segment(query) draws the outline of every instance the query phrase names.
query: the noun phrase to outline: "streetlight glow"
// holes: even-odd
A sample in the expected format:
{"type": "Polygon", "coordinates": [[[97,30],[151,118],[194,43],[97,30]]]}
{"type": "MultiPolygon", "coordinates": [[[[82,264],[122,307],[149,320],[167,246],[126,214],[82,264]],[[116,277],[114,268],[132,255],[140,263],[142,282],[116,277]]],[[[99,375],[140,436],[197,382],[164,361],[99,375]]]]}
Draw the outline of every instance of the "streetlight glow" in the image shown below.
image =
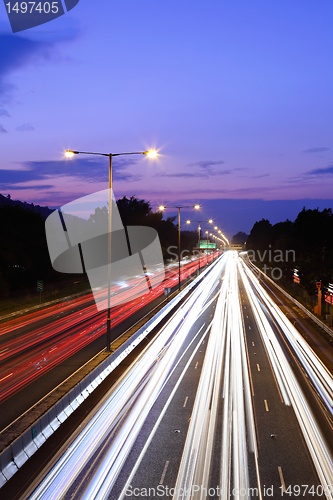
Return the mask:
{"type": "Polygon", "coordinates": [[[163,209],[164,211],[166,207],[161,205],[160,207],[159,205],[159,210],[163,211],[163,209]]]}
{"type": "Polygon", "coordinates": [[[186,223],[189,224],[192,222],[189,220],[187,220],[186,223]]]}
{"type": "Polygon", "coordinates": [[[144,154],[148,156],[150,158],[155,158],[157,156],[157,152],[154,150],[150,150],[152,151],[147,151],[142,154],[144,154]]]}
{"type": "MultiPolygon", "coordinates": [[[[104,156],[109,158],[109,203],[108,226],[108,277],[107,300],[108,301],[107,308],[107,319],[106,323],[107,327],[106,337],[107,343],[107,351],[110,352],[111,336],[111,290],[111,235],[112,229],[111,225],[112,217],[112,160],[114,156],[134,155],[141,154],[145,154],[150,158],[154,158],[158,155],[156,151],[125,152],[117,153],[104,153],[96,152],[78,151],[66,150],[65,155],[66,157],[70,158],[77,154],[91,155],[95,155],[104,156]]],[[[163,210],[166,207],[162,207],[163,210]]]]}
{"type": "Polygon", "coordinates": [[[213,220],[211,219],[207,222],[212,223],[213,223],[213,220]]]}
{"type": "Polygon", "coordinates": [[[196,209],[200,209],[200,205],[194,205],[195,210],[196,209]]]}

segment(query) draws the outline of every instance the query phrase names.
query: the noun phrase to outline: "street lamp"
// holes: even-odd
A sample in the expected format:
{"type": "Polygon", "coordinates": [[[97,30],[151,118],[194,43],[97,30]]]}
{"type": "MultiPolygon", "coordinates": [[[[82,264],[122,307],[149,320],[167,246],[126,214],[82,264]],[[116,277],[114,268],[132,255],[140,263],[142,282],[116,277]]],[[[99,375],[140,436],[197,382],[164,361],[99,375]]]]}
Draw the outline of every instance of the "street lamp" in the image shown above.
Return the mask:
{"type": "Polygon", "coordinates": [[[108,296],[107,329],[107,336],[106,340],[107,346],[107,351],[110,352],[111,334],[111,303],[110,299],[111,277],[111,232],[112,210],[112,159],[114,156],[131,155],[142,154],[146,155],[150,158],[154,158],[158,155],[156,151],[152,151],[117,153],[104,153],[88,152],[67,150],[65,153],[66,157],[70,158],[78,154],[82,154],[97,155],[109,157],[109,205],[108,232],[108,296]]]}
{"type": "Polygon", "coordinates": [[[214,220],[210,219],[207,221],[197,221],[199,225],[198,227],[199,239],[198,243],[199,253],[199,275],[200,273],[200,244],[201,238],[200,240],[201,226],[201,222],[207,222],[211,224],[214,222],[212,221],[214,220]]]}
{"type": "MultiPolygon", "coordinates": [[[[181,242],[180,235],[180,212],[181,208],[189,208],[200,209],[200,205],[188,206],[168,207],[161,205],[158,209],[162,211],[168,208],[177,208],[178,210],[178,266],[179,270],[178,275],[178,288],[180,292],[181,287],[180,268],[180,240],[181,242]]],[[[188,224],[191,221],[187,221],[188,224]]]]}

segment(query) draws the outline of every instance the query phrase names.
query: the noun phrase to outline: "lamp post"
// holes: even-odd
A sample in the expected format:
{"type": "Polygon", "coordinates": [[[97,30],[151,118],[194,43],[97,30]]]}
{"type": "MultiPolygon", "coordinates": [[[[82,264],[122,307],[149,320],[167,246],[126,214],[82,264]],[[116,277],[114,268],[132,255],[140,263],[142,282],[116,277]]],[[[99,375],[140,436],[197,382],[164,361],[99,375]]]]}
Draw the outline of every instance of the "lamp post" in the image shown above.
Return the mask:
{"type": "Polygon", "coordinates": [[[200,256],[201,252],[200,247],[200,238],[201,224],[200,226],[201,221],[198,221],[199,225],[198,227],[199,237],[199,246],[198,244],[199,248],[199,275],[200,273],[200,256]]]}
{"type": "Polygon", "coordinates": [[[106,344],[107,352],[110,352],[111,336],[111,302],[110,298],[111,278],[111,243],[112,209],[112,159],[114,156],[131,155],[142,154],[146,155],[151,158],[155,158],[157,154],[156,151],[152,151],[117,153],[104,153],[88,152],[67,150],[65,153],[66,157],[70,158],[78,154],[84,154],[105,156],[109,158],[109,191],[108,195],[109,201],[108,234],[108,295],[107,320],[107,327],[106,344]]]}
{"type": "Polygon", "coordinates": [[[210,231],[206,230],[207,240],[207,266],[208,264],[208,240],[209,232],[210,231]]]}
{"type": "Polygon", "coordinates": [[[198,244],[199,252],[199,275],[200,273],[200,244],[201,238],[200,240],[201,226],[201,222],[207,222],[211,224],[214,222],[212,221],[214,220],[210,219],[207,221],[197,221],[199,225],[198,224],[199,240],[198,244]]]}
{"type": "MultiPolygon", "coordinates": [[[[180,292],[181,286],[180,267],[180,244],[181,240],[180,229],[180,212],[181,208],[191,208],[200,209],[199,205],[190,206],[186,206],[168,207],[161,205],[158,209],[162,211],[168,208],[177,208],[178,210],[178,288],[180,292]]],[[[187,221],[188,224],[191,221],[187,221]]]]}

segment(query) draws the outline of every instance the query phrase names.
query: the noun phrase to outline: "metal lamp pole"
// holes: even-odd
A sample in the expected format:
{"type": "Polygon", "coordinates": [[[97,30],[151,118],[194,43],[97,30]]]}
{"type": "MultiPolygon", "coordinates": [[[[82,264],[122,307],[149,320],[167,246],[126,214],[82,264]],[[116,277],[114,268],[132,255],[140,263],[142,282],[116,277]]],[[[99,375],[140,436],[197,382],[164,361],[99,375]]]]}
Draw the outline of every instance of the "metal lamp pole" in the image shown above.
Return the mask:
{"type": "Polygon", "coordinates": [[[197,221],[199,222],[198,230],[199,234],[199,246],[198,244],[199,248],[199,275],[200,273],[200,252],[201,254],[200,249],[200,238],[201,224],[200,226],[201,221],[197,221]]]}
{"type": "Polygon", "coordinates": [[[181,239],[180,230],[180,211],[181,207],[177,207],[178,209],[178,266],[179,270],[178,277],[178,288],[180,292],[181,286],[181,279],[180,275],[181,271],[180,260],[180,243],[181,239]]]}
{"type": "Polygon", "coordinates": [[[181,275],[180,254],[181,254],[180,247],[181,240],[180,229],[180,212],[181,208],[193,208],[198,209],[201,207],[198,205],[191,206],[187,206],[167,207],[162,205],[158,208],[162,211],[167,208],[177,208],[178,210],[178,288],[180,292],[181,286],[181,275]]]}
{"type": "Polygon", "coordinates": [[[113,156],[117,156],[139,154],[143,154],[148,156],[151,158],[155,157],[158,154],[154,151],[135,152],[125,153],[101,153],[87,152],[66,150],[65,154],[67,157],[71,157],[77,154],[85,154],[106,156],[109,157],[109,189],[108,198],[109,206],[108,229],[108,282],[107,293],[108,297],[107,304],[107,322],[106,345],[107,352],[111,351],[111,302],[110,294],[111,290],[111,245],[112,223],[112,160],[113,156]]]}

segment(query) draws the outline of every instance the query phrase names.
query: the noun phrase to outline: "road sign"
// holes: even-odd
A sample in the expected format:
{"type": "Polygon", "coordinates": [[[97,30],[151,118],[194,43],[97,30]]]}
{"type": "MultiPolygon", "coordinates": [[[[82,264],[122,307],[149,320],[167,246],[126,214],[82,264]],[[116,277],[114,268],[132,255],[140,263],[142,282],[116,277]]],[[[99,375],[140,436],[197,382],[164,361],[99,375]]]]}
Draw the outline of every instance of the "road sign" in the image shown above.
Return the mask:
{"type": "Polygon", "coordinates": [[[316,282],[316,286],[318,290],[321,289],[321,282],[316,282]]]}
{"type": "Polygon", "coordinates": [[[43,281],[37,281],[37,291],[38,291],[42,292],[43,290],[43,281]]]}

